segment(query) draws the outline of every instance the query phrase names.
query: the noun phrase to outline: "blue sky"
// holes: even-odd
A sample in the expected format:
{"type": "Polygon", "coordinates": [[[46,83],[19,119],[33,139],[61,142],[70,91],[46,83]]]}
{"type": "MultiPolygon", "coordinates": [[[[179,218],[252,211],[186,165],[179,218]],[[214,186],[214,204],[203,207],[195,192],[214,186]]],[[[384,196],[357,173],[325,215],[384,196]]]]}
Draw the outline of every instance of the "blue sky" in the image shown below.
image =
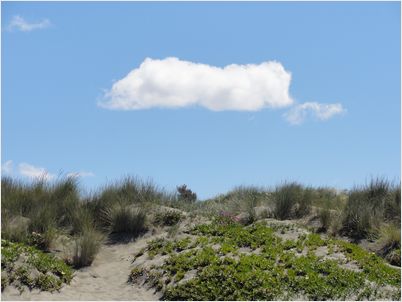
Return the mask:
{"type": "Polygon", "coordinates": [[[284,180],[293,180],[312,185],[325,185],[346,188],[363,183],[371,176],[384,176],[399,181],[401,164],[400,159],[400,2],[332,2],[176,3],[155,3],[2,2],[2,173],[25,179],[46,171],[49,178],[60,173],[81,173],[80,181],[84,187],[94,188],[127,175],[149,178],[170,191],[184,182],[202,198],[225,192],[237,185],[275,185],[284,180]]]}

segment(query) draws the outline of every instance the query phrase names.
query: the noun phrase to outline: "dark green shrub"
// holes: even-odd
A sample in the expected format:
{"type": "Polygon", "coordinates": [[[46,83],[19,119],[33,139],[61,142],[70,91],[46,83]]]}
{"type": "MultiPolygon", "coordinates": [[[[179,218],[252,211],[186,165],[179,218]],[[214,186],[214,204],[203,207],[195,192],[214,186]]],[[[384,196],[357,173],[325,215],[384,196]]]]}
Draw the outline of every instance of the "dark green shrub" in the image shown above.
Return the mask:
{"type": "Polygon", "coordinates": [[[183,215],[178,211],[173,210],[170,210],[166,211],[162,211],[155,214],[155,218],[154,220],[155,224],[165,226],[171,226],[176,225],[179,221],[183,219],[183,215]]]}
{"type": "Polygon", "coordinates": [[[179,186],[178,185],[177,190],[179,194],[178,198],[180,202],[181,201],[194,202],[197,200],[197,195],[189,189],[187,187],[184,183],[182,186],[179,186]]]}

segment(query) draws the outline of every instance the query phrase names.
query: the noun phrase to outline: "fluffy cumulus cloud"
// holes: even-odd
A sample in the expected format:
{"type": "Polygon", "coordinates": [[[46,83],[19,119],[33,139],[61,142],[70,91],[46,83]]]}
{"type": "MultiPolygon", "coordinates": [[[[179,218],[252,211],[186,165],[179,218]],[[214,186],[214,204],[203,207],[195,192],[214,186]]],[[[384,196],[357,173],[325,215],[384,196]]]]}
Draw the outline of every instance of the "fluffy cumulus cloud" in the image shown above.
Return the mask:
{"type": "Polygon", "coordinates": [[[307,102],[305,103],[296,105],[292,107],[289,111],[284,114],[285,119],[291,124],[296,125],[303,123],[307,116],[310,115],[322,121],[327,120],[336,115],[341,114],[346,112],[341,103],[329,104],[322,104],[315,102],[307,102]]]}
{"type": "Polygon", "coordinates": [[[40,167],[36,167],[27,163],[21,163],[18,165],[19,171],[19,173],[23,176],[30,178],[35,178],[33,179],[41,178],[45,180],[51,180],[55,178],[55,175],[50,173],[44,168],[40,167]]]}
{"type": "Polygon", "coordinates": [[[239,65],[235,64],[229,65],[222,68],[209,65],[184,61],[174,57],[170,57],[162,60],[146,58],[139,67],[133,70],[123,78],[115,83],[105,95],[104,100],[98,104],[106,109],[125,110],[132,110],[147,109],[156,107],[163,108],[179,108],[191,106],[200,106],[215,111],[231,110],[244,111],[255,111],[265,108],[280,108],[292,105],[293,101],[289,93],[289,88],[291,81],[291,74],[279,62],[269,61],[258,64],[239,65]]]}
{"type": "Polygon", "coordinates": [[[14,15],[8,27],[9,31],[16,30],[26,32],[28,32],[39,29],[43,29],[49,27],[51,23],[50,24],[50,20],[44,19],[39,22],[35,23],[30,23],[20,16],[16,15],[15,17],[14,15]]]}
{"type": "Polygon", "coordinates": [[[11,160],[9,160],[7,161],[1,165],[1,172],[4,174],[12,174],[13,170],[13,161],[11,160]]]}

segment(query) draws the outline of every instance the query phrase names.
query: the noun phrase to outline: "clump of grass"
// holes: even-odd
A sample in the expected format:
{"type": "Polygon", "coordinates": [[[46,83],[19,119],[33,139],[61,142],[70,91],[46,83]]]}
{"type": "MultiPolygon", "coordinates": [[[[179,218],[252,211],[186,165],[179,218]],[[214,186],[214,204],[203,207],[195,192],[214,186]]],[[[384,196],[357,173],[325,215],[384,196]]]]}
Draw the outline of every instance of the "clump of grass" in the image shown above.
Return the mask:
{"type": "Polygon", "coordinates": [[[295,182],[290,183],[286,183],[276,188],[273,195],[275,207],[274,212],[275,217],[282,220],[292,218],[302,217],[310,212],[312,197],[311,193],[312,193],[311,189],[305,188],[301,185],[295,182]]]}
{"type": "Polygon", "coordinates": [[[14,236],[13,241],[29,242],[30,233],[40,234],[41,242],[37,241],[39,247],[45,250],[49,248],[58,228],[62,228],[70,224],[70,218],[68,214],[73,207],[77,207],[79,200],[79,194],[76,180],[72,178],[61,179],[53,184],[48,184],[42,179],[37,180],[32,183],[25,183],[7,178],[2,178],[2,219],[9,220],[19,217],[30,220],[27,232],[29,236],[25,236],[21,233],[18,239],[14,236]]]}
{"type": "Polygon", "coordinates": [[[380,246],[379,250],[379,254],[389,261],[392,264],[400,266],[400,253],[401,243],[400,245],[401,237],[401,232],[400,228],[392,224],[384,225],[380,230],[380,238],[378,242],[380,246]]]}
{"type": "Polygon", "coordinates": [[[245,216],[242,220],[242,223],[247,225],[252,223],[257,220],[255,209],[257,206],[265,201],[264,197],[261,190],[255,187],[249,187],[241,186],[236,188],[228,194],[229,201],[228,202],[228,207],[229,211],[233,213],[242,214],[245,216]]]}
{"type": "Polygon", "coordinates": [[[98,252],[103,240],[103,235],[93,228],[85,228],[82,232],[78,237],[75,242],[74,253],[72,259],[72,264],[77,268],[83,267],[91,265],[95,257],[98,252]]]}
{"type": "Polygon", "coordinates": [[[324,208],[319,211],[319,217],[321,225],[320,230],[325,231],[329,230],[330,227],[332,223],[331,218],[331,213],[329,209],[328,208],[324,208]]]}
{"type": "Polygon", "coordinates": [[[155,214],[155,216],[154,220],[155,224],[163,226],[173,226],[175,225],[182,220],[184,216],[178,211],[176,210],[169,210],[167,211],[160,211],[155,214]]]}
{"type": "Polygon", "coordinates": [[[9,215],[3,210],[2,212],[1,227],[1,234],[3,239],[5,239],[16,242],[28,242],[29,233],[28,229],[30,220],[21,216],[17,216],[13,217],[9,215]]]}
{"type": "Polygon", "coordinates": [[[382,223],[393,219],[400,220],[400,211],[398,214],[398,203],[400,208],[400,202],[395,199],[400,189],[393,189],[391,183],[385,179],[381,178],[372,178],[369,184],[363,187],[356,187],[349,192],[348,201],[343,211],[342,228],[341,232],[355,239],[360,239],[369,237],[376,234],[376,230],[379,229],[382,223]]]}
{"type": "Polygon", "coordinates": [[[139,206],[143,207],[149,204],[167,204],[172,203],[173,195],[167,193],[159,188],[151,181],[143,181],[137,178],[129,177],[124,178],[124,179],[113,184],[108,185],[102,189],[89,200],[88,206],[96,220],[97,224],[101,226],[105,226],[103,217],[104,212],[110,209],[121,205],[128,206],[139,206]]]}
{"type": "Polygon", "coordinates": [[[146,216],[144,212],[140,209],[134,209],[131,207],[119,204],[105,210],[103,214],[103,218],[108,230],[110,234],[123,233],[135,237],[142,233],[146,228],[146,216]]]}

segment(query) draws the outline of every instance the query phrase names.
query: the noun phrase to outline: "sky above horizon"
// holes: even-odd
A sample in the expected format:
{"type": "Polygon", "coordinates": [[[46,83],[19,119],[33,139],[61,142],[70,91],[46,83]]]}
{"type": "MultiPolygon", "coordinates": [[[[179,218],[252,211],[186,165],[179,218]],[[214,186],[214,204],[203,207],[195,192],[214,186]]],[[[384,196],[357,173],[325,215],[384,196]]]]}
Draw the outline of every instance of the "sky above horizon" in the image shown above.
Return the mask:
{"type": "Polygon", "coordinates": [[[298,181],[307,185],[346,188],[365,183],[371,176],[382,176],[394,181],[400,181],[400,82],[400,2],[394,2],[155,2],[2,2],[2,174],[27,180],[43,175],[51,181],[62,175],[76,175],[83,187],[93,189],[130,175],[151,180],[168,190],[174,190],[177,185],[186,184],[203,199],[225,192],[239,185],[272,186],[286,180],[298,181]]]}

